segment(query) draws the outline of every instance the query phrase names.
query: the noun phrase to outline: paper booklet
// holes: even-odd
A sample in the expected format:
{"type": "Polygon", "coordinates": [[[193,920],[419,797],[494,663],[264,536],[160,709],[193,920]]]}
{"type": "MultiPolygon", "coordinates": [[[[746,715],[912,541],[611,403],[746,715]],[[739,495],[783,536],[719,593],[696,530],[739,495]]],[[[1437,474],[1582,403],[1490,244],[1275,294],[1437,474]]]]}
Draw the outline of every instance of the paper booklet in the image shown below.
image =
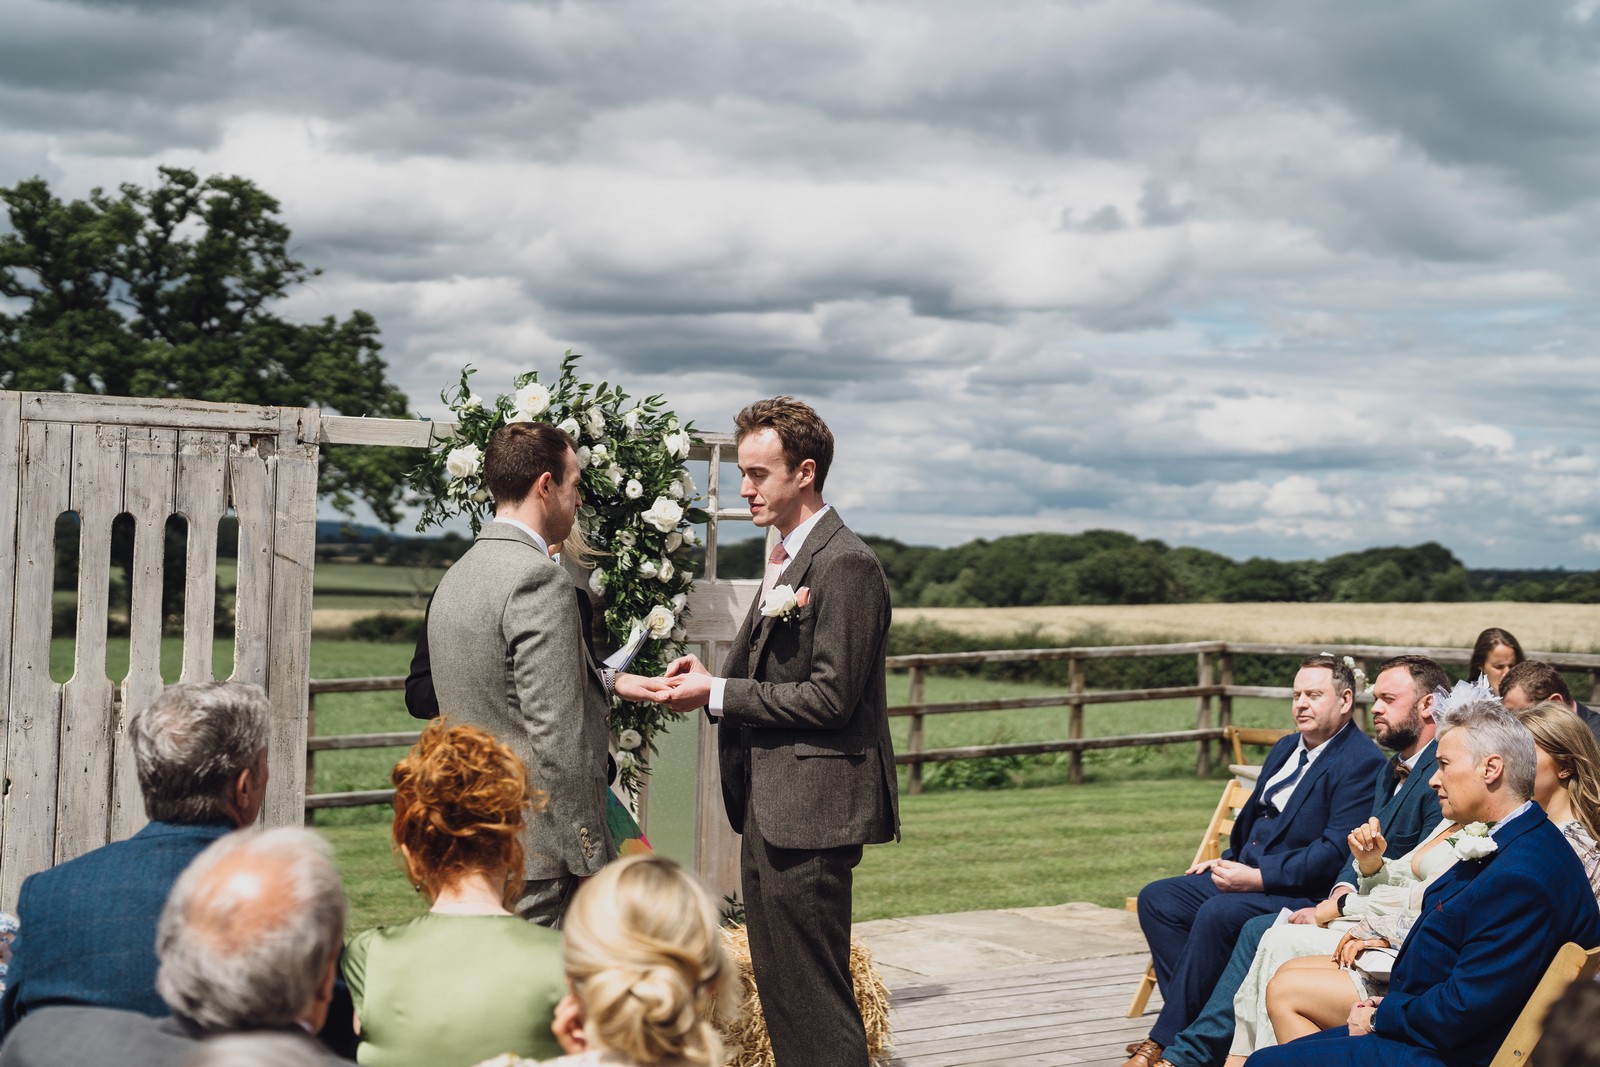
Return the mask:
{"type": "Polygon", "coordinates": [[[641,626],[636,626],[625,644],[604,660],[604,665],[620,672],[625,671],[640,651],[647,636],[647,630],[641,626]]]}

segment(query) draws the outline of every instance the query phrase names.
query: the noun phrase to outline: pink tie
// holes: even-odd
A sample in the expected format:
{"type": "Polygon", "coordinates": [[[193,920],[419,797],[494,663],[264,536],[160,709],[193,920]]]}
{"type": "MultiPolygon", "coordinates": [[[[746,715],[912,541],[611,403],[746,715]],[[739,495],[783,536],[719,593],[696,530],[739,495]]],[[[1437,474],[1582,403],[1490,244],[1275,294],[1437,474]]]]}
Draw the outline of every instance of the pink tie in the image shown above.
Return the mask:
{"type": "Polygon", "coordinates": [[[777,583],[788,555],[781,540],[774,549],[769,559],[765,572],[761,590],[761,598],[764,599],[766,595],[777,583]]]}

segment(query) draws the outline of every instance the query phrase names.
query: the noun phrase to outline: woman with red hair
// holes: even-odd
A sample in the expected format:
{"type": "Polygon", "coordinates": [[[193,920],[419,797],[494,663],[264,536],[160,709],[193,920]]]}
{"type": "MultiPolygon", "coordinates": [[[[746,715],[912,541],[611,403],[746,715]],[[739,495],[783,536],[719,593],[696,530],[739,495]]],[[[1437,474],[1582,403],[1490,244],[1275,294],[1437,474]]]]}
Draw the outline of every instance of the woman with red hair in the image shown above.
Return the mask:
{"type": "Polygon", "coordinates": [[[523,761],[484,731],[472,726],[449,726],[436,719],[393,771],[394,797],[393,841],[413,885],[431,901],[430,911],[410,922],[364,931],[349,941],[343,969],[352,994],[361,1038],[356,1060],[371,1067],[463,1067],[504,1052],[538,1058],[559,1054],[551,1029],[555,1007],[565,993],[558,932],[521,920],[509,910],[522,888],[524,819],[534,800],[523,761]]]}

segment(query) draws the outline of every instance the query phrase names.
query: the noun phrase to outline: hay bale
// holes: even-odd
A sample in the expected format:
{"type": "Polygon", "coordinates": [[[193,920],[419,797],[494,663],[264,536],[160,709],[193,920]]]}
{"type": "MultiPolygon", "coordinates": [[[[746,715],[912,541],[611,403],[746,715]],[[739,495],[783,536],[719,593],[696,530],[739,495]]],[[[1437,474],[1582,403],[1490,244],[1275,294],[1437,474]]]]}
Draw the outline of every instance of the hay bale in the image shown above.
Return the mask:
{"type": "MultiPolygon", "coordinates": [[[[774,1059],[761,1008],[751,965],[747,934],[743,925],[724,928],[725,945],[736,966],[740,980],[740,1015],[735,1019],[714,1018],[726,1046],[725,1061],[728,1067],[774,1067],[774,1059]]],[[[873,1064],[887,1064],[892,1046],[889,993],[872,962],[870,951],[853,939],[850,951],[850,965],[856,998],[864,1022],[869,1058],[873,1064]]]]}

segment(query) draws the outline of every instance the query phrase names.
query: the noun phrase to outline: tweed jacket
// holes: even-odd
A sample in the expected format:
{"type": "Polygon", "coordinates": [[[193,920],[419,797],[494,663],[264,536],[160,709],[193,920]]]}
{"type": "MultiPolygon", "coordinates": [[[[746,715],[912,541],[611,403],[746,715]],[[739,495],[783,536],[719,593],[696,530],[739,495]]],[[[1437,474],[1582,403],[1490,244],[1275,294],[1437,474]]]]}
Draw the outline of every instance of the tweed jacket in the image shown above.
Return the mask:
{"type": "Polygon", "coordinates": [[[53,1004],[93,1005],[134,1011],[155,1017],[169,1010],[155,991],[157,923],[174,881],[200,852],[234,828],[227,824],[189,825],[152,821],[130,838],[103,846],[25,879],[18,900],[19,929],[0,1013],[8,1028],[31,1010],[53,1004]]]}
{"type": "Polygon", "coordinates": [[[898,801],[893,751],[888,728],[884,662],[891,613],[887,581],[875,555],[831,509],[820,518],[782,574],[783,585],[809,589],[809,600],[788,618],[763,618],[754,602],[732,644],[726,663],[719,746],[724,803],[733,828],[742,833],[747,800],[754,808],[764,839],[782,849],[822,849],[887,841],[898,835],[898,801]]]}
{"type": "Polygon", "coordinates": [[[428,647],[433,683],[441,713],[452,722],[479,726],[503,741],[527,763],[532,785],[546,794],[545,808],[528,819],[524,876],[529,880],[593,874],[617,854],[606,830],[605,807],[609,707],[602,678],[584,643],[573,587],[564,570],[523,531],[503,522],[485,525],[473,546],[448,569],[437,587],[428,616],[428,647]]]}
{"type": "MultiPolygon", "coordinates": [[[[207,1034],[190,1020],[174,1016],[155,1019],[136,1013],[103,1008],[45,1008],[26,1019],[0,1048],[0,1067],[178,1067],[196,1055],[207,1034]]],[[[297,1026],[230,1033],[283,1033],[304,1046],[303,1058],[295,1061],[310,1067],[345,1067],[352,1062],[336,1056],[297,1026]]]]}

